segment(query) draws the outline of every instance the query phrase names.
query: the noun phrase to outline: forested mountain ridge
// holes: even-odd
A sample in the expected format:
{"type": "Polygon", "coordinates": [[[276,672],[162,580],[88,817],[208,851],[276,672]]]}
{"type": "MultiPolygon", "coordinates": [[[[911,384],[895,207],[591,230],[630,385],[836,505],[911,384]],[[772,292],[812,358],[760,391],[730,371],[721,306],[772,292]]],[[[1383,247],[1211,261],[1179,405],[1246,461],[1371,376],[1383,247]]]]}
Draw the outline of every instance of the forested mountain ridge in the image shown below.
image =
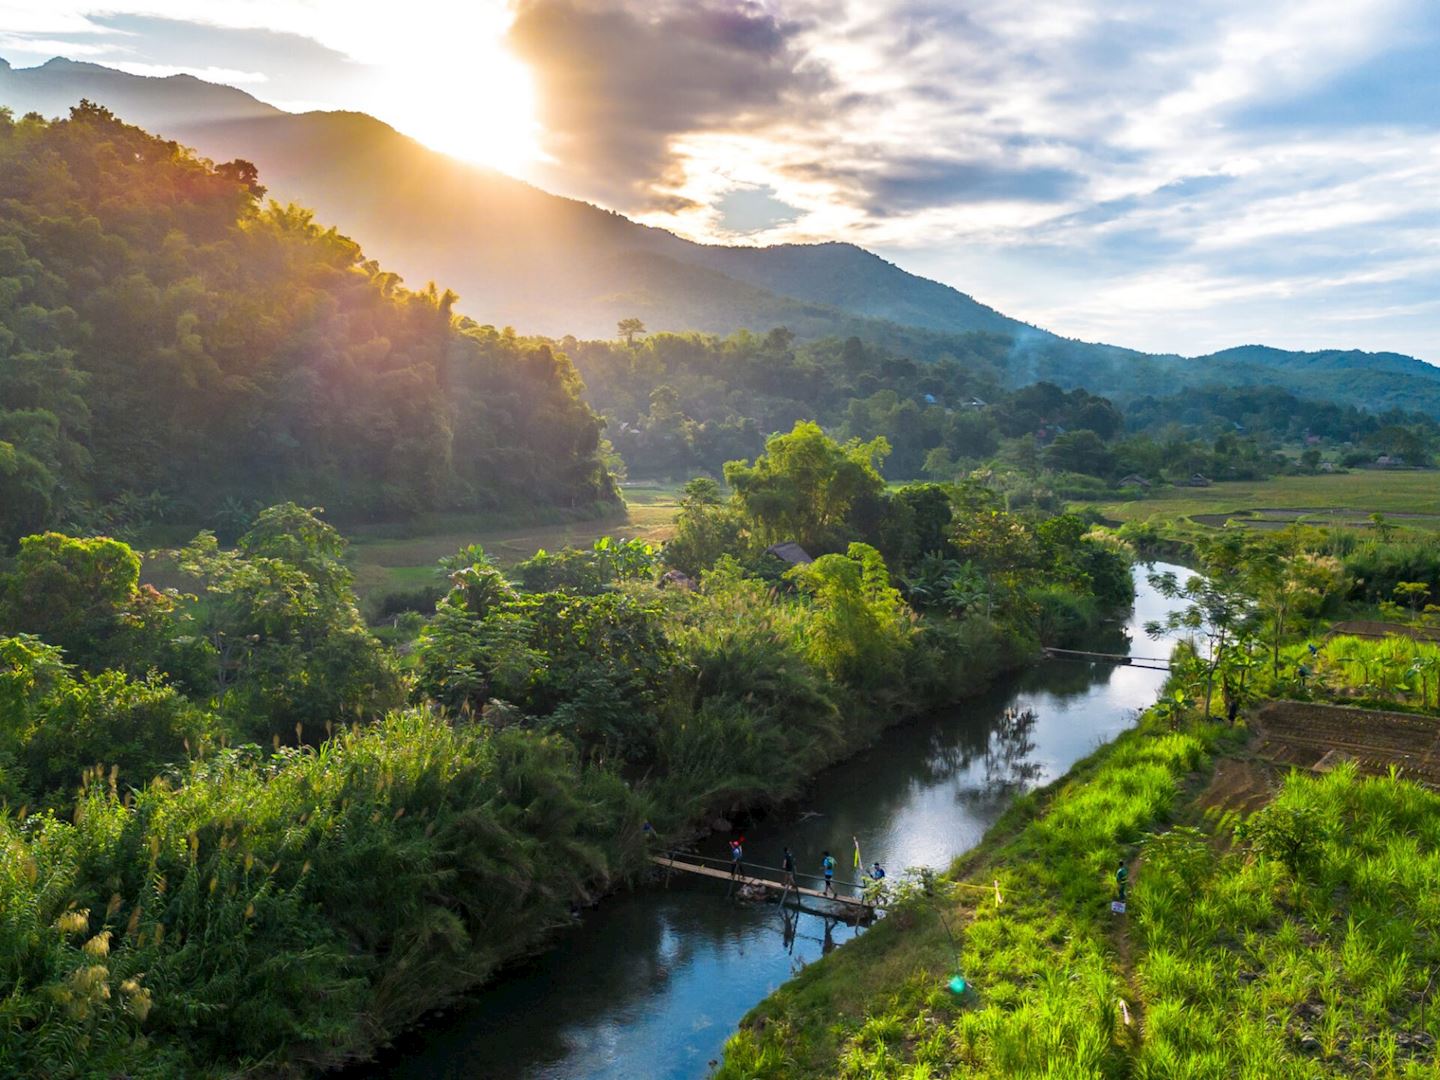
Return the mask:
{"type": "Polygon", "coordinates": [[[1307,399],[1277,387],[1252,385],[1169,388],[1158,378],[1155,393],[1132,397],[1121,405],[1080,386],[1065,391],[1054,377],[1012,390],[1001,375],[1013,349],[1002,335],[969,334],[955,354],[925,364],[854,338],[802,342],[778,327],[764,335],[742,332],[727,336],[657,333],[629,342],[565,338],[558,344],[584,378],[587,399],[607,420],[607,436],[633,478],[721,475],[728,461],[757,455],[768,434],[810,419],[843,441],[884,439],[889,448],[886,469],[891,480],[923,477],[944,482],[975,474],[1018,506],[1035,499],[1058,507],[1057,497],[1085,498],[1137,476],[1149,481],[1187,480],[1197,471],[1213,479],[1255,479],[1291,470],[1316,471],[1328,455],[1330,467],[1368,464],[1383,454],[1412,466],[1428,466],[1440,448],[1440,423],[1416,409],[1366,409],[1307,399]]]}
{"type": "Polygon", "coordinates": [[[116,508],[144,503],[147,520],[170,515],[209,521],[231,509],[243,520],[255,504],[282,498],[324,504],[339,516],[376,518],[435,509],[584,504],[614,497],[614,486],[597,456],[600,422],[579,397],[579,381],[568,361],[548,348],[454,316],[454,293],[407,289],[334,229],[321,228],[304,209],[261,204],[264,190],[249,163],[211,164],[87,104],[62,121],[0,116],[0,542],[61,522],[110,528],[116,508]]]}
{"type": "Polygon", "coordinates": [[[1122,400],[1190,385],[1237,383],[1277,386],[1300,396],[1379,410],[1398,406],[1440,416],[1440,368],[1393,354],[1297,353],[1251,345],[1203,357],[1162,356],[1067,339],[1008,317],[952,287],[920,277],[850,243],[787,245],[765,248],[697,244],[583,202],[552,195],[513,178],[436,153],[366,114],[337,112],[285,113],[234,89],[179,76],[159,80],[59,59],[33,69],[0,68],[0,105],[57,116],[85,95],[132,121],[221,161],[237,157],[255,162],[275,196],[314,208],[324,220],[341,222],[368,252],[409,279],[441,279],[461,293],[460,310],[483,322],[556,337],[608,337],[619,318],[640,317],[650,329],[720,333],[784,326],[803,340],[850,336],[927,362],[974,351],[973,333],[1002,334],[1010,343],[999,372],[1009,388],[1043,379],[1122,400]]]}
{"type": "Polygon", "coordinates": [[[1260,345],[1246,345],[1225,350],[1197,360],[1211,368],[1213,382],[1232,385],[1280,385],[1307,397],[1361,405],[1376,412],[1391,408],[1421,410],[1433,416],[1440,415],[1440,368],[1412,357],[1394,353],[1336,350],[1293,352],[1260,345]]]}

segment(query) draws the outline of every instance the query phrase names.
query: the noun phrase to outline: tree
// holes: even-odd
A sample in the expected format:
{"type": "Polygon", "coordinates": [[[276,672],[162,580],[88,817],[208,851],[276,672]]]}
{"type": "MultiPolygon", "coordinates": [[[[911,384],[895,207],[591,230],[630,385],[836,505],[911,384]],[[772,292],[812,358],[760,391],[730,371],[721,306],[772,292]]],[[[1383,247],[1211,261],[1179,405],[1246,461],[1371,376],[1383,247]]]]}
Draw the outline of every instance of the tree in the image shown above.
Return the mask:
{"type": "Polygon", "coordinates": [[[1063,433],[1057,437],[1042,451],[1041,460],[1045,467],[1053,471],[1069,471],[1098,477],[1108,475],[1114,468],[1114,456],[1094,431],[1083,429],[1063,433]]]}
{"type": "Polygon", "coordinates": [[[636,336],[646,333],[646,328],[642,320],[636,317],[627,317],[617,322],[617,334],[624,339],[627,347],[633,348],[636,336]]]}
{"type": "Polygon", "coordinates": [[[1170,613],[1165,620],[1148,622],[1146,632],[1156,638],[1179,631],[1185,631],[1203,638],[1206,647],[1202,658],[1205,683],[1204,716],[1210,718],[1216,672],[1226,657],[1227,646],[1240,634],[1254,614],[1254,604],[1241,574],[1247,545],[1240,529],[1235,529],[1231,534],[1198,546],[1202,572],[1191,576],[1182,583],[1173,572],[1149,574],[1149,581],[1163,596],[1185,601],[1185,607],[1170,613]]]}
{"type": "Polygon", "coordinates": [[[264,511],[232,552],[221,550],[213,534],[205,531],[175,556],[180,568],[197,579],[203,588],[200,625],[213,650],[210,690],[224,712],[256,738],[317,741],[326,726],[380,713],[401,701],[399,678],[393,660],[361,620],[343,558],[344,540],[310,511],[289,503],[264,511]]]}
{"type": "Polygon", "coordinates": [[[7,628],[31,633],[62,649],[75,662],[97,666],[107,638],[117,629],[123,614],[137,594],[141,559],[126,544],[107,538],[79,539],[52,532],[23,538],[14,573],[3,582],[0,607],[7,628]]]}
{"type": "Polygon", "coordinates": [[[1295,617],[1314,613],[1327,598],[1342,591],[1346,580],[1340,563],[1332,558],[1312,555],[1299,549],[1299,536],[1282,537],[1271,543],[1259,541],[1251,545],[1244,562],[1244,574],[1247,585],[1269,622],[1272,675],[1278,678],[1280,649],[1295,617]]]}
{"type": "Polygon", "coordinates": [[[806,647],[817,664],[834,676],[860,686],[883,685],[894,677],[904,637],[906,610],[898,592],[891,586],[889,573],[879,552],[867,544],[851,543],[845,555],[831,554],[792,569],[787,575],[812,599],[816,610],[813,623],[806,635],[806,647]]]}
{"type": "Polygon", "coordinates": [[[664,547],[663,560],[669,566],[695,578],[710,568],[723,556],[739,554],[745,545],[743,520],[734,507],[721,503],[719,486],[709,477],[694,477],[684,485],[674,534],[664,547]]]}
{"type": "Polygon", "coordinates": [[[7,546],[16,538],[46,526],[53,518],[57,482],[55,476],[36,456],[9,442],[0,441],[0,545],[7,546]]]}
{"type": "Polygon", "coordinates": [[[295,206],[262,205],[254,164],[240,160],[214,166],[85,102],[65,121],[34,120],[0,128],[0,187],[8,200],[0,221],[0,547],[6,554],[19,537],[71,520],[87,534],[118,535],[116,525],[143,525],[155,516],[118,514],[176,503],[220,529],[226,542],[238,534],[229,511],[293,498],[365,519],[443,509],[497,509],[524,504],[582,505],[616,495],[599,456],[600,421],[583,401],[580,382],[568,359],[543,344],[454,317],[454,294],[438,288],[408,290],[340,233],[295,206]]]}
{"type": "Polygon", "coordinates": [[[1397,583],[1394,589],[1394,596],[1397,601],[1405,604],[1410,608],[1412,620],[1418,620],[1420,610],[1430,595],[1429,584],[1422,582],[1407,581],[1397,583]]]}
{"type": "Polygon", "coordinates": [[[251,162],[244,159],[237,159],[217,165],[215,170],[217,174],[230,180],[247,190],[251,196],[257,200],[263,199],[268,189],[259,182],[259,169],[251,162]]]}
{"type": "Polygon", "coordinates": [[[890,449],[884,437],[865,442],[853,439],[842,446],[825,434],[816,423],[801,421],[787,434],[773,435],[766,441],[764,453],[751,465],[740,461],[726,463],[724,475],[735,496],[736,503],[754,534],[764,543],[795,541],[808,550],[822,551],[834,546],[853,506],[864,497],[878,497],[885,485],[878,467],[890,449]]]}

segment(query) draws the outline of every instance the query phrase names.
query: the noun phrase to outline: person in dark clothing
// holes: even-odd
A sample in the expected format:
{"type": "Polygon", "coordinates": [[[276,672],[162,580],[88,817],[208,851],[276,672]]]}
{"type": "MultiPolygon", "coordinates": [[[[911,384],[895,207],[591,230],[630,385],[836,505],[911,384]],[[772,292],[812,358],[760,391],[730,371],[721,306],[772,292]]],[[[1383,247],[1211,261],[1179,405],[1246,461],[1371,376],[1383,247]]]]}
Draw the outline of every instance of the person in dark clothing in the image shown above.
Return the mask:
{"type": "Polygon", "coordinates": [[[782,870],[784,874],[783,884],[788,888],[796,887],[795,870],[795,859],[790,849],[786,846],[783,850],[782,863],[782,870]]]}

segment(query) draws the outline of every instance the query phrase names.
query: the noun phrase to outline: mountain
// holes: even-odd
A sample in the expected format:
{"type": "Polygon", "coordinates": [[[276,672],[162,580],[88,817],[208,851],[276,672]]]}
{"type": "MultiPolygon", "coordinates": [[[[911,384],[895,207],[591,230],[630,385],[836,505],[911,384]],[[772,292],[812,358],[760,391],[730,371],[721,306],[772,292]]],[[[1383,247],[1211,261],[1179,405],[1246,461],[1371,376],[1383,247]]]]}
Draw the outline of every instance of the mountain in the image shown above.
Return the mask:
{"type": "Polygon", "coordinates": [[[1375,412],[1392,408],[1420,410],[1436,415],[1440,397],[1436,367],[1409,356],[1387,352],[1372,353],[1358,350],[1295,352],[1258,345],[1246,345],[1196,359],[1232,385],[1285,385],[1304,396],[1323,398],[1346,403],[1358,400],[1375,412]]]}
{"type": "Polygon", "coordinates": [[[272,196],[313,208],[322,221],[340,223],[373,255],[411,282],[436,280],[460,293],[459,309],[478,321],[551,336],[610,337],[618,319],[638,315],[651,330],[696,330],[719,334],[784,325],[802,339],[852,336],[925,360],[968,353],[967,334],[986,333],[1010,339],[1004,373],[1011,386],[1041,378],[1122,398],[1204,383],[1262,384],[1375,409],[1401,404],[1440,416],[1440,369],[1397,354],[1304,353],[1250,346],[1192,359],[1074,341],[1008,317],[954,288],[916,275],[850,243],[759,247],[703,245],[430,150],[369,115],[352,112],[286,113],[237,90],[185,76],[150,78],[57,58],[37,68],[14,69],[0,60],[0,105],[58,116],[83,97],[99,102],[126,120],[195,148],[217,162],[238,157],[255,163],[272,196]]]}
{"type": "Polygon", "coordinates": [[[0,102],[20,114],[62,115],[83,97],[98,102],[129,122],[191,146],[217,161],[240,157],[255,163],[274,197],[312,207],[323,220],[340,222],[372,253],[410,281],[439,280],[462,295],[461,309],[479,320],[551,335],[609,336],[617,319],[637,314],[653,328],[718,332],[783,324],[804,337],[856,332],[877,335],[875,320],[941,333],[1014,332],[1025,327],[947,286],[912,275],[855,245],[838,243],[754,248],[700,245],[580,201],[554,196],[506,175],[432,151],[370,116],[352,112],[285,113],[238,90],[183,76],[143,77],[58,58],[32,69],[0,68],[0,102]]]}
{"type": "Polygon", "coordinates": [[[99,102],[124,102],[124,112],[145,120],[140,125],[160,132],[192,121],[195,116],[203,116],[206,122],[284,115],[282,111],[234,88],[183,75],[160,78],[139,77],[114,69],[57,57],[38,67],[17,70],[0,58],[0,102],[11,107],[18,116],[33,111],[48,117],[62,116],[83,96],[99,102]]]}

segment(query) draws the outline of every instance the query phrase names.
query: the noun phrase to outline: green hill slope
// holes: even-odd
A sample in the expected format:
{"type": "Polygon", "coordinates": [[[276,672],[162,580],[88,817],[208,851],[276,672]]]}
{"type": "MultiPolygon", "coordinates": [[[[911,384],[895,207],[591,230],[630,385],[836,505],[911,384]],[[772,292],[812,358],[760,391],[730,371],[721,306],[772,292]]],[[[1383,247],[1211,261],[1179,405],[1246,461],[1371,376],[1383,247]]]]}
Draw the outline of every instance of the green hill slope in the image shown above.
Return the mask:
{"type": "Polygon", "coordinates": [[[324,504],[341,517],[379,517],[443,508],[586,504],[614,493],[597,455],[599,423],[580,399],[574,368],[548,348],[455,319],[452,293],[406,291],[346,237],[317,225],[305,210],[260,207],[253,175],[236,163],[213,167],[93,106],[64,121],[0,120],[0,541],[66,520],[106,528],[114,508],[144,503],[148,520],[171,514],[209,519],[223,509],[285,499],[324,504]]]}

